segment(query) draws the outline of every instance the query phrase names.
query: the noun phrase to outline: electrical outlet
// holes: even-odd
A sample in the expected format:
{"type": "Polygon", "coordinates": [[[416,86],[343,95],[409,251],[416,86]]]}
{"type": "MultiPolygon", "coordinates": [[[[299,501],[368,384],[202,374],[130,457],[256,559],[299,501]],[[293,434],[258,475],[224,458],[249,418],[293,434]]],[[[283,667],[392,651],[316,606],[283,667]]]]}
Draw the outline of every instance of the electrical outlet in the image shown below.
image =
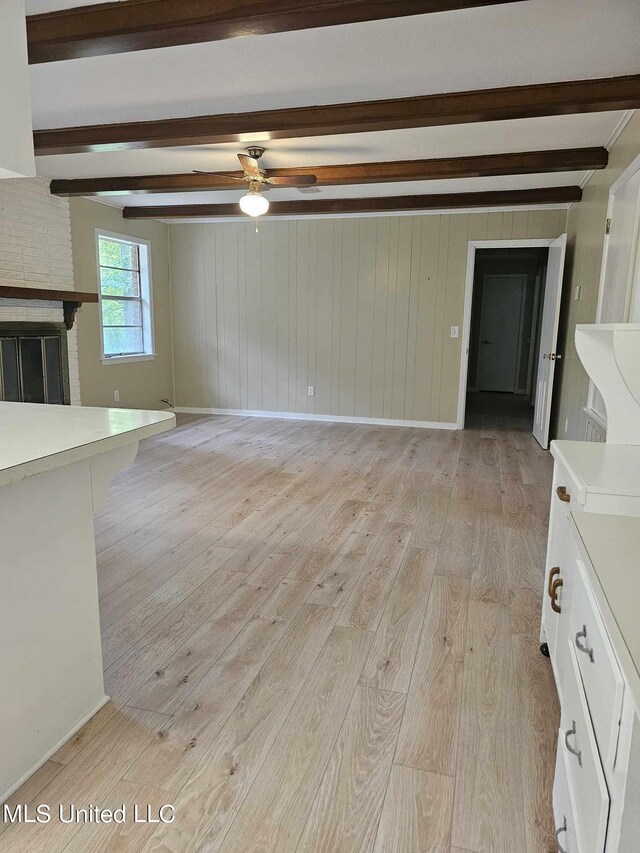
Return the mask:
{"type": "Polygon", "coordinates": [[[315,387],[309,384],[307,394],[308,392],[308,397],[314,397],[315,395],[315,387]]]}
{"type": "Polygon", "coordinates": [[[114,402],[119,402],[120,400],[120,395],[119,390],[114,390],[113,394],[114,398],[114,402]]]}
{"type": "Polygon", "coordinates": [[[454,339],[459,337],[459,326],[455,325],[457,326],[451,326],[450,329],[450,336],[453,340],[454,339]]]}

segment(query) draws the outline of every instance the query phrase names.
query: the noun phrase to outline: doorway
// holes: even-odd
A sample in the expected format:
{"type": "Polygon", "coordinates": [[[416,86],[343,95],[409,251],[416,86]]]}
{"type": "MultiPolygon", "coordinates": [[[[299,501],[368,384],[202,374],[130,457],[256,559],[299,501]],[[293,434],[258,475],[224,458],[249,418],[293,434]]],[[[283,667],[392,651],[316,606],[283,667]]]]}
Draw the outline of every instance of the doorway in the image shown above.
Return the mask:
{"type": "Polygon", "coordinates": [[[557,356],[555,349],[557,337],[564,253],[566,237],[562,235],[557,241],[480,241],[469,244],[469,251],[458,418],[458,428],[464,428],[466,415],[471,423],[520,428],[531,432],[543,448],[548,445],[554,367],[557,356]]]}
{"type": "MultiPolygon", "coordinates": [[[[515,268],[520,265],[517,258],[500,258],[497,250],[495,258],[482,258],[483,252],[478,253],[476,261],[476,280],[474,284],[474,302],[472,306],[472,349],[470,354],[476,369],[469,372],[467,390],[478,393],[489,392],[514,393],[527,390],[522,388],[522,369],[529,357],[535,319],[534,303],[537,299],[538,274],[534,279],[523,272],[504,273],[493,271],[493,267],[509,266],[513,259],[515,268]]],[[[546,256],[541,262],[546,266],[546,256]]],[[[491,255],[491,250],[485,250],[486,254],[491,255]]]]}

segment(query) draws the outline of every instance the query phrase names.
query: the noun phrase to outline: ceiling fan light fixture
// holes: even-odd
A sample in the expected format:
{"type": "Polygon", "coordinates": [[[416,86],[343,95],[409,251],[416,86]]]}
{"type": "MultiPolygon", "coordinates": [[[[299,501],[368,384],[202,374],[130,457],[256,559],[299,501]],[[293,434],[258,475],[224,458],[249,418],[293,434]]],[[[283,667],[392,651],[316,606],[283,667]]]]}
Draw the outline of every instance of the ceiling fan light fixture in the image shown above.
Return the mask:
{"type": "Polygon", "coordinates": [[[240,198],[239,205],[243,213],[253,217],[257,217],[266,213],[269,208],[269,201],[261,193],[259,189],[252,187],[247,194],[240,198]]]}

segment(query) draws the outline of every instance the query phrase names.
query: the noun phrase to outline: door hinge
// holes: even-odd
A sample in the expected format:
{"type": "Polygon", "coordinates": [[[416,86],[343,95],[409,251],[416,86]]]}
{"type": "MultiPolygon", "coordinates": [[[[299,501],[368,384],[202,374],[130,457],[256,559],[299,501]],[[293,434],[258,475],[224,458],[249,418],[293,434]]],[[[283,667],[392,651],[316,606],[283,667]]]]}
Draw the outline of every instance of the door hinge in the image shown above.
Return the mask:
{"type": "Polygon", "coordinates": [[[608,235],[610,234],[612,221],[611,218],[607,218],[606,223],[605,234],[608,235]]]}

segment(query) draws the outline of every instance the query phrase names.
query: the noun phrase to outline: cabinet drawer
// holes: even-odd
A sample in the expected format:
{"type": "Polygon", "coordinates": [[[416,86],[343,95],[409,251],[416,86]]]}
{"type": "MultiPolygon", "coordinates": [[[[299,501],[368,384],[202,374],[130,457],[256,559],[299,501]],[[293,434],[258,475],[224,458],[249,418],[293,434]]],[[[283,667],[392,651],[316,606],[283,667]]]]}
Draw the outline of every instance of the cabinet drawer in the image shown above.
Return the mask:
{"type": "Polygon", "coordinates": [[[604,853],[610,801],[608,791],[581,681],[574,648],[570,646],[568,651],[558,748],[558,752],[562,754],[566,767],[575,825],[575,832],[580,853],[604,853]]]}
{"type": "Polygon", "coordinates": [[[573,585],[571,610],[569,616],[569,638],[574,650],[601,758],[605,768],[613,767],[618,736],[624,689],[624,682],[603,624],[596,607],[581,560],[577,560],[577,568],[573,585]]]}
{"type": "Polygon", "coordinates": [[[558,853],[579,853],[576,837],[576,831],[569,787],[568,776],[564,753],[560,746],[560,738],[562,734],[560,731],[559,744],[556,757],[556,764],[553,789],[553,809],[558,853]]]}

